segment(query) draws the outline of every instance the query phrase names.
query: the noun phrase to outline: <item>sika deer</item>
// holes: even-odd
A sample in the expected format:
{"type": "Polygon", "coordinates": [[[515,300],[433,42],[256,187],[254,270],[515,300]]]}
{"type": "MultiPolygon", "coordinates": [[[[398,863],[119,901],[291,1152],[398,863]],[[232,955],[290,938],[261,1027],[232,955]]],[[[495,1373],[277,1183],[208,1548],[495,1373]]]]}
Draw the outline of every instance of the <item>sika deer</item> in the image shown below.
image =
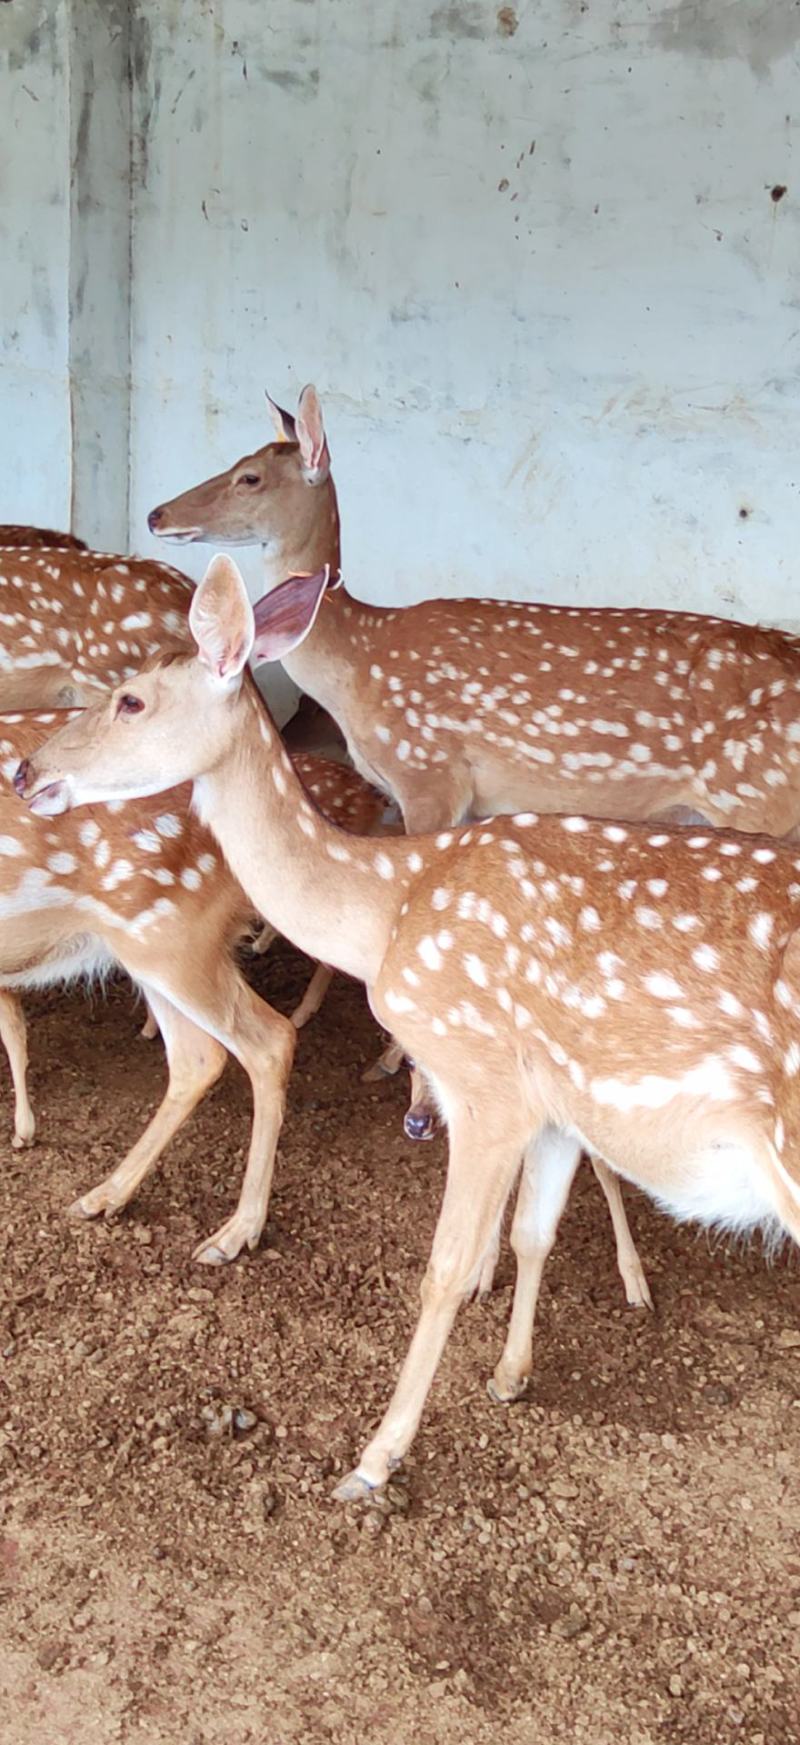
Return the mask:
{"type": "Polygon", "coordinates": [[[512,1231],[518,1274],[508,1338],[491,1386],[495,1399],[513,1400],[530,1377],[532,1324],[541,1275],[583,1146],[677,1217],[744,1231],[761,1225],[800,1242],[800,853],[763,837],[525,814],[422,838],[375,841],[344,836],[308,806],[256,688],[242,677],[252,647],[277,659],[302,638],[318,607],[309,581],[290,581],[262,615],[258,636],[243,584],[231,560],[217,557],[193,599],[190,620],[199,655],[154,668],[62,730],[18,776],[18,789],[39,812],[152,791],[169,782],[194,780],[194,800],[256,907],[268,905],[274,921],[296,944],[366,981],[373,1009],[434,1086],[450,1132],[447,1187],[423,1288],[421,1318],[385,1419],[337,1494],[350,1498],[382,1484],[409,1448],[459,1303],[478,1278],[522,1161],[522,1177],[512,1231]]]}
{"type": "MultiPolygon", "coordinates": [[[[26,1032],[18,992],[124,968],[145,994],[156,1015],[166,1047],[170,1076],[167,1095],[141,1139],[108,1179],[76,1201],[74,1211],[86,1217],[117,1212],[128,1202],[171,1138],[223,1069],[227,1048],[247,1070],[254,1094],[254,1123],[245,1181],[236,1213],[216,1233],[198,1246],[194,1257],[209,1264],[229,1260],[258,1242],[266,1215],[273,1163],[294,1049],[295,1027],[255,996],[230,956],[250,917],[251,906],[207,832],[191,811],[186,787],[168,797],[103,807],[84,820],[66,816],[56,827],[21,810],[16,799],[0,787],[0,990],[0,1033],[11,1063],[16,1102],[14,1145],[31,1141],[35,1127],[26,1087],[26,1032]]],[[[312,757],[298,757],[297,769],[325,810],[341,821],[364,823],[379,802],[352,772],[312,757]]],[[[0,717],[0,760],[7,776],[33,752],[57,716],[0,717]]]]}
{"type": "MultiPolygon", "coordinates": [[[[354,598],[343,588],[328,594],[309,636],[283,662],[291,678],[329,710],[344,732],[355,768],[397,800],[408,832],[438,829],[468,818],[528,808],[642,818],[682,812],[715,824],[782,835],[800,826],[800,640],[789,635],[686,612],[568,607],[490,600],[438,599],[401,609],[383,609],[354,598]]],[[[310,386],[301,395],[296,420],[269,401],[279,438],[221,474],[153,510],[148,523],[157,536],[182,542],[263,543],[267,588],[290,574],[340,568],[339,514],[319,400],[310,386]]]]}

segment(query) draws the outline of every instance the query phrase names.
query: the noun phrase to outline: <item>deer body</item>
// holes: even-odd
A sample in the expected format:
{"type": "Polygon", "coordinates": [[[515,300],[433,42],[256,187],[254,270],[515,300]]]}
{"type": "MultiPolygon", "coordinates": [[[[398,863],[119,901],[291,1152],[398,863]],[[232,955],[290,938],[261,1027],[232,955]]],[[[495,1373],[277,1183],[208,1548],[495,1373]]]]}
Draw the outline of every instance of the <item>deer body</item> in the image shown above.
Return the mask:
{"type": "MultiPolygon", "coordinates": [[[[357,770],[399,803],[408,833],[425,832],[475,817],[526,809],[644,819],[678,811],[721,825],[782,835],[800,826],[800,639],[781,633],[685,612],[567,607],[490,600],[440,599],[401,609],[384,609],[356,600],[342,587],[327,593],[306,639],[283,656],[290,678],[334,715],[357,770]]],[[[265,583],[270,590],[288,575],[340,569],[339,514],[319,402],[313,389],[305,389],[295,419],[270,402],[279,440],[150,513],[150,529],[164,539],[263,544],[265,583]]]]}
{"type": "MultiPolygon", "coordinates": [[[[237,1212],[214,1235],[199,1245],[195,1257],[210,1264],[234,1258],[244,1246],[255,1247],[266,1217],[270,1182],[297,1026],[276,1013],[247,986],[231,956],[251,917],[251,905],[189,804],[190,790],[185,786],[164,798],[98,807],[86,815],[65,817],[55,825],[22,811],[12,793],[0,789],[0,1033],[9,1057],[16,1095],[15,1145],[33,1139],[35,1124],[26,1088],[26,1030],[18,995],[25,990],[103,976],[122,966],[143,991],[157,1018],[167,1051],[171,1082],[159,1112],[133,1150],[106,1181],[77,1200],[75,1210],[84,1216],[115,1212],[126,1204],[175,1132],[223,1069],[227,1048],[247,1070],[254,1092],[254,1123],[245,1183],[237,1212]]],[[[367,829],[381,803],[349,769],[301,754],[296,765],[320,803],[343,823],[367,829]]],[[[0,757],[6,778],[33,753],[57,715],[0,716],[0,757]]]]}
{"type": "Polygon", "coordinates": [[[109,685],[136,671],[150,655],[167,643],[188,646],[187,618],[193,585],[175,569],[151,560],[123,559],[74,548],[11,547],[0,549],[0,709],[68,707],[85,703],[109,685]]]}
{"type": "Polygon", "coordinates": [[[45,528],[20,524],[0,524],[0,550],[7,547],[22,548],[32,548],[36,551],[42,548],[53,548],[85,552],[87,548],[85,543],[72,534],[45,528]]]}
{"type": "Polygon", "coordinates": [[[583,1147],[680,1216],[744,1230],[763,1222],[800,1240],[800,1144],[797,1139],[800,999],[800,860],[792,848],[749,836],[526,814],[419,838],[375,841],[345,837],[308,806],[265,708],[241,672],[255,640],[277,656],[313,622],[306,593],[290,582],[256,629],[243,584],[230,560],[215,559],[192,604],[191,620],[200,658],[161,665],[63,730],[18,777],[18,789],[46,811],[193,777],[196,802],[256,908],[269,898],[271,919],[298,945],[366,981],[373,1010],[432,1084],[449,1129],[450,1155],[445,1195],[423,1288],[420,1320],[385,1419],[339,1494],[350,1497],[384,1482],[411,1442],[458,1304],[478,1284],[522,1160],[521,1182],[512,1231],[519,1275],[508,1338],[491,1386],[497,1398],[515,1398],[530,1373],[532,1323],[542,1269],[583,1147]]]}

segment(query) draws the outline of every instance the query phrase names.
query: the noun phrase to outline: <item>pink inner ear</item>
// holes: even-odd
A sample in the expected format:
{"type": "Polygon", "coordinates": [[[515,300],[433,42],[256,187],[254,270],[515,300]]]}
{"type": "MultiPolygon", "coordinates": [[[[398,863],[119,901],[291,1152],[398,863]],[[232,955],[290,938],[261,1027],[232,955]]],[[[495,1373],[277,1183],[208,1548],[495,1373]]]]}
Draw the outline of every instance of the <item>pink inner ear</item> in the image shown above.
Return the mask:
{"type": "Polygon", "coordinates": [[[295,425],[296,434],[305,466],[312,470],[318,467],[326,448],[325,432],[320,407],[312,400],[308,406],[303,405],[305,390],[301,400],[295,425]]]}
{"type": "Polygon", "coordinates": [[[328,566],[311,576],[292,576],[254,604],[255,635],[254,656],[260,660],[279,659],[302,639],[314,622],[329,581],[330,572],[328,566]]]}

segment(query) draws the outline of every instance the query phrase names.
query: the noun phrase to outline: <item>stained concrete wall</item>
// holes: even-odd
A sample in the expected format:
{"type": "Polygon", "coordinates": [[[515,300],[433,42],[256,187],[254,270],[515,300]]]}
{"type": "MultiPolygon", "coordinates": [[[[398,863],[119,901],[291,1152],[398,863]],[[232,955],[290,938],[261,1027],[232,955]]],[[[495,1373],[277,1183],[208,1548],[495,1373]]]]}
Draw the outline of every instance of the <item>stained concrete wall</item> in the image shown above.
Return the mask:
{"type": "MultiPolygon", "coordinates": [[[[324,396],[345,524],[345,569],[356,593],[404,602],[441,590],[701,607],[786,621],[800,619],[796,598],[800,418],[800,181],[795,160],[800,9],[751,3],[547,0],[499,9],[487,0],[337,0],[218,0],[213,6],[164,1],[137,7],[131,533],[146,546],[145,510],[265,439],[262,385],[284,400],[311,378],[324,396]]],[[[181,557],[197,570],[206,555],[184,548],[181,557]]]]}
{"type": "MultiPolygon", "coordinates": [[[[269,0],[131,0],[131,4],[13,0],[0,6],[0,101],[6,116],[0,209],[4,416],[0,424],[0,515],[64,519],[74,497],[81,532],[155,551],[144,526],[148,507],[266,438],[261,386],[285,399],[314,378],[325,401],[344,518],[346,571],[356,593],[404,601],[441,591],[686,604],[795,623],[800,373],[800,187],[794,170],[799,8],[755,3],[552,0],[498,7],[487,0],[269,0]]],[[[198,574],[207,554],[184,548],[180,559],[198,574]]]]}

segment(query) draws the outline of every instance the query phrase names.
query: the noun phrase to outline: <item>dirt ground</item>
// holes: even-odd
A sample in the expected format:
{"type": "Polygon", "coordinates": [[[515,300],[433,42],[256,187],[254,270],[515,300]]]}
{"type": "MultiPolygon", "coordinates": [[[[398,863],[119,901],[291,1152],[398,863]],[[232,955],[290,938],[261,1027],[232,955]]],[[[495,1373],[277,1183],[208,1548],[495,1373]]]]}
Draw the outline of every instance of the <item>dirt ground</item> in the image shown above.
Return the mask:
{"type": "MultiPolygon", "coordinates": [[[[587,1169],[577,1187],[544,1282],[532,1395],[510,1410],[491,1405],[485,1389],[508,1319],[512,1265],[505,1246],[493,1298],[462,1310],[417,1441],[389,1512],[348,1510],[330,1500],[335,1476],[349,1467],[386,1401],[412,1325],[443,1179],[443,1142],[414,1147],[402,1135],[405,1084],[358,1082],[378,1043],[360,990],[337,978],[320,1017],[301,1037],[264,1245],[223,1272],[192,1265],[191,1246],[232,1208],[238,1191],[250,1113],[246,1082],[233,1065],[126,1214],[112,1225],[72,1224],[64,1208],[108,1170],[144,1124],[164,1080],[161,1045],[141,1041],[127,984],[90,1004],[80,992],[31,999],[32,1088],[41,1137],[31,1153],[7,1152],[2,1174],[0,1365],[0,1737],[5,1745],[334,1741],[402,1745],[706,1742],[781,1745],[800,1737],[800,1346],[797,1257],[712,1245],[627,1193],[631,1222],[656,1302],[656,1316],[625,1308],[604,1203],[587,1169]],[[228,1435],[229,1408],[255,1414],[255,1427],[228,1435]]],[[[309,974],[306,962],[282,945],[254,973],[262,992],[289,1011],[309,974]]]]}

